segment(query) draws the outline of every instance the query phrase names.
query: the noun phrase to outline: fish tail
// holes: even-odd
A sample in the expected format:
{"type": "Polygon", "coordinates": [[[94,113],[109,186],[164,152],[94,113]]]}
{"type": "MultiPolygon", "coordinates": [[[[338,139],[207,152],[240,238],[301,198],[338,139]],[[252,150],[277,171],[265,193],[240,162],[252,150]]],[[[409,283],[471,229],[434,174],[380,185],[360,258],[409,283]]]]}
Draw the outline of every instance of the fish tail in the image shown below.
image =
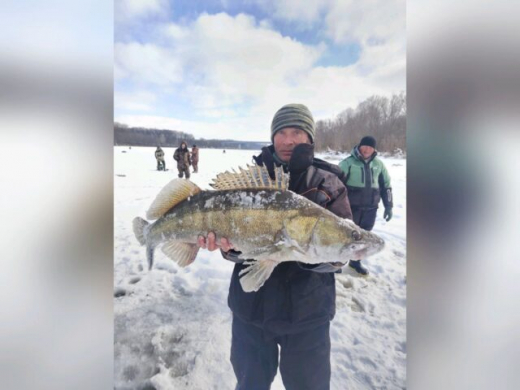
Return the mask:
{"type": "Polygon", "coordinates": [[[138,240],[141,245],[145,245],[146,244],[146,240],[144,236],[144,228],[149,225],[149,223],[143,219],[139,217],[135,217],[133,221],[133,230],[137,240],[138,240]]]}
{"type": "Polygon", "coordinates": [[[147,245],[146,251],[147,253],[147,257],[149,269],[150,270],[152,269],[154,261],[154,247],[151,245],[147,245]]]}

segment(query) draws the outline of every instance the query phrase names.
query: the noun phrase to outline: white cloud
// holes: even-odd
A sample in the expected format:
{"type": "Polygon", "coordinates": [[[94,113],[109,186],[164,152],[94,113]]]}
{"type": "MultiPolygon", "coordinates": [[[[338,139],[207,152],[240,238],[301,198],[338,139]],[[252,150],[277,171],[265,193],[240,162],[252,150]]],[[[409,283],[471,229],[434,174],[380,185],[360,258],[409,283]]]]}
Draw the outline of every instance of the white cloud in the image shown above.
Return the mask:
{"type": "Polygon", "coordinates": [[[163,15],[169,10],[169,5],[168,0],[115,0],[115,16],[117,21],[123,22],[152,16],[163,15]]]}
{"type": "MultiPolygon", "coordinates": [[[[361,101],[374,94],[388,95],[405,89],[404,26],[398,29],[397,24],[376,30],[381,32],[370,34],[363,20],[358,26],[349,27],[363,43],[359,62],[346,67],[316,67],[316,63],[326,48],[324,44],[308,45],[280,34],[266,21],[257,22],[252,16],[240,14],[234,17],[222,13],[215,15],[202,14],[193,22],[186,24],[163,24],[156,33],[157,43],[116,44],[116,77],[129,78],[143,87],[148,83],[165,90],[175,88],[175,97],[191,108],[192,121],[153,116],[129,116],[119,119],[131,125],[169,128],[190,132],[199,137],[229,137],[237,139],[269,139],[269,129],[273,114],[284,104],[295,102],[307,104],[317,119],[331,118],[348,107],[354,107],[361,101]]],[[[334,19],[334,26],[340,40],[345,28],[339,19],[334,19]]],[[[376,22],[380,16],[366,17],[376,22]]]]}
{"type": "Polygon", "coordinates": [[[356,41],[366,44],[370,39],[386,41],[395,37],[395,36],[404,34],[406,14],[406,4],[404,0],[380,0],[362,1],[346,0],[346,1],[334,1],[327,13],[326,18],[327,33],[335,42],[342,43],[356,41]]]}
{"type": "Polygon", "coordinates": [[[356,66],[360,74],[365,75],[367,79],[392,92],[397,92],[405,89],[406,77],[406,65],[405,40],[404,37],[401,39],[396,39],[381,45],[368,45],[364,46],[359,60],[356,66]]]}
{"type": "Polygon", "coordinates": [[[191,25],[183,27],[170,24],[164,31],[171,41],[171,49],[175,56],[182,59],[184,67],[189,70],[191,82],[189,87],[185,90],[187,96],[199,109],[208,109],[236,104],[241,104],[262,99],[272,84],[285,85],[295,81],[303,74],[310,71],[324,49],[322,46],[308,46],[282,35],[263,24],[258,25],[253,17],[241,14],[234,17],[221,13],[216,15],[203,14],[191,25]]]}
{"type": "Polygon", "coordinates": [[[406,5],[405,0],[370,0],[366,1],[346,0],[316,0],[306,1],[304,7],[300,0],[255,0],[256,3],[273,12],[273,18],[285,20],[290,22],[315,23],[323,18],[324,30],[324,35],[338,45],[356,43],[361,46],[361,56],[357,69],[360,74],[377,79],[383,84],[394,89],[400,85],[404,90],[405,80],[405,51],[406,5]]]}
{"type": "Polygon", "coordinates": [[[307,0],[303,2],[300,0],[252,0],[266,11],[271,13],[275,19],[287,20],[293,22],[297,22],[303,24],[303,27],[307,27],[320,20],[320,15],[334,0],[307,0]]]}
{"type": "Polygon", "coordinates": [[[131,93],[127,93],[115,91],[115,107],[119,109],[125,110],[136,111],[152,111],[154,104],[157,100],[155,94],[145,91],[131,93]]]}
{"type": "MultiPolygon", "coordinates": [[[[265,95],[246,111],[237,110],[224,106],[218,106],[218,100],[205,101],[207,107],[214,103],[215,108],[205,108],[201,113],[207,118],[203,121],[188,121],[171,118],[155,116],[121,116],[116,120],[127,124],[180,130],[191,133],[197,137],[212,138],[231,138],[239,140],[251,140],[268,141],[271,121],[274,114],[280,107],[288,103],[302,103],[307,105],[313,114],[316,120],[334,117],[348,107],[354,107],[369,96],[375,94],[388,94],[388,90],[381,87],[377,83],[359,75],[354,66],[347,67],[319,67],[311,70],[303,76],[296,85],[266,83],[265,95]]],[[[213,96],[209,90],[202,94],[209,98],[213,96]]]]}
{"type": "Polygon", "coordinates": [[[179,58],[176,57],[174,53],[169,50],[154,44],[142,44],[134,42],[130,43],[117,43],[115,46],[115,69],[116,79],[129,78],[138,83],[148,83],[165,86],[181,82],[183,78],[182,64],[179,58]]]}
{"type": "Polygon", "coordinates": [[[347,0],[349,1],[337,1],[333,3],[325,18],[327,29],[327,35],[337,44],[356,42],[360,44],[361,48],[360,60],[356,63],[356,68],[359,74],[365,76],[368,82],[372,82],[393,92],[397,92],[405,88],[406,50],[406,5],[404,0],[383,0],[361,1],[347,0]]]}

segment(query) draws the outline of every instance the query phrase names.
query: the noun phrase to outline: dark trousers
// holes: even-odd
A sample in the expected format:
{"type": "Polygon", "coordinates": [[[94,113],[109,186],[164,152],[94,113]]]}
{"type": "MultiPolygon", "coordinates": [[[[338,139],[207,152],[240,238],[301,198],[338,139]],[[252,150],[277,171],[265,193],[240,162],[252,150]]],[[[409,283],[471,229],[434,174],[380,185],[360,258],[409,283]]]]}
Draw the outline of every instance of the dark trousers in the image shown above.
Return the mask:
{"type": "Polygon", "coordinates": [[[187,168],[178,168],[179,173],[178,176],[180,178],[182,178],[184,174],[187,180],[188,179],[190,178],[190,172],[189,167],[185,167],[187,168]]]}
{"type": "Polygon", "coordinates": [[[352,208],[353,218],[353,222],[358,226],[365,230],[369,231],[373,229],[375,222],[377,214],[377,208],[366,209],[362,209],[352,208]]]}
{"type": "MultiPolygon", "coordinates": [[[[377,214],[377,208],[365,209],[360,209],[352,208],[353,218],[353,222],[358,226],[368,231],[372,230],[374,226],[377,214]]],[[[355,260],[350,260],[351,263],[355,263],[355,260]]],[[[358,264],[361,260],[357,260],[358,264]]]]}
{"type": "Polygon", "coordinates": [[[192,164],[193,168],[193,172],[196,173],[198,172],[198,162],[193,161],[192,164]]]}
{"type": "Polygon", "coordinates": [[[269,337],[259,327],[247,324],[233,315],[231,357],[231,361],[237,380],[236,390],[268,390],[276,375],[279,364],[283,384],[287,390],[329,390],[331,373],[330,360],[330,322],[312,330],[294,334],[269,337]],[[278,345],[280,348],[280,362],[278,361],[279,355],[278,345]]]}
{"type": "Polygon", "coordinates": [[[163,170],[167,169],[165,167],[165,161],[163,160],[157,160],[157,170],[163,170]]]}

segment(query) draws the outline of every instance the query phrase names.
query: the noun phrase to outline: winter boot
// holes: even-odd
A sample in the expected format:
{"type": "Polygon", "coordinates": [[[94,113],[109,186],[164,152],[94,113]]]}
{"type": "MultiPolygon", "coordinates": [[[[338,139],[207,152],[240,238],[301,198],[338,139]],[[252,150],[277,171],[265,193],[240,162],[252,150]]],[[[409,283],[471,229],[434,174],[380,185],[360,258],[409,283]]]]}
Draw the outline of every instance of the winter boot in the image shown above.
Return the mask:
{"type": "Polygon", "coordinates": [[[350,260],[349,263],[349,267],[355,271],[355,272],[361,276],[367,276],[369,275],[369,271],[364,267],[361,264],[361,260],[356,260],[358,261],[353,260],[350,260]]]}

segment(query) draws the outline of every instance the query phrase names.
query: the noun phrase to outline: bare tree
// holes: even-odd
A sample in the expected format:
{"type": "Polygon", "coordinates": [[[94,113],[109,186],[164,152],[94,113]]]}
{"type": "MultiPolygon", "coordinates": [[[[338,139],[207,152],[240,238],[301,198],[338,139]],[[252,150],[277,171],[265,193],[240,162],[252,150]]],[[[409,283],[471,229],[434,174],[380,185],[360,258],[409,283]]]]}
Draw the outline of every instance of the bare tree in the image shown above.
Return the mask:
{"type": "Polygon", "coordinates": [[[330,149],[344,151],[350,151],[364,135],[370,135],[376,138],[379,151],[392,153],[398,150],[406,151],[406,94],[402,91],[400,94],[394,95],[390,98],[382,96],[372,96],[359,104],[355,109],[349,107],[343,111],[334,119],[322,120],[317,122],[316,150],[320,151],[330,149]]]}

